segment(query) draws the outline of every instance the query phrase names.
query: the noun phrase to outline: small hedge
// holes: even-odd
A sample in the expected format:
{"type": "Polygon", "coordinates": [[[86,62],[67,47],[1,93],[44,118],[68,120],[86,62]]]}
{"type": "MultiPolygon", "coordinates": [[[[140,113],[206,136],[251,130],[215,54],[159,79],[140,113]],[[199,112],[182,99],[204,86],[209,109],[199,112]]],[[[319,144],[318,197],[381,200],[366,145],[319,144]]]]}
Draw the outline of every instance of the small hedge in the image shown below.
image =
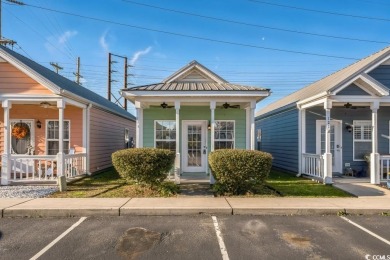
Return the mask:
{"type": "Polygon", "coordinates": [[[173,166],[175,158],[175,153],[168,150],[152,148],[133,148],[131,149],[126,149],[115,152],[112,155],[112,161],[115,168],[121,177],[141,183],[156,186],[160,186],[173,166]]]}
{"type": "Polygon", "coordinates": [[[271,154],[259,151],[232,149],[221,149],[210,153],[208,160],[213,175],[216,181],[214,188],[214,190],[221,194],[232,194],[237,195],[244,194],[261,185],[263,185],[270,172],[272,164],[272,158],[271,154]]]}

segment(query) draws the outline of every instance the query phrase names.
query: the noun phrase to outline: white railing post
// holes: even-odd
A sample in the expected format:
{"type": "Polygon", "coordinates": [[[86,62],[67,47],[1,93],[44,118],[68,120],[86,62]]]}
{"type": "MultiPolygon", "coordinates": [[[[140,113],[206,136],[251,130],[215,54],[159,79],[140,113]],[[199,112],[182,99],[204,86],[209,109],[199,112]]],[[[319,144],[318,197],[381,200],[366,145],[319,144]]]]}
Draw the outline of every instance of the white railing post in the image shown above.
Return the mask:
{"type": "Polygon", "coordinates": [[[332,156],[330,147],[331,143],[331,134],[330,115],[330,111],[332,107],[332,103],[329,99],[324,102],[324,107],[326,115],[325,139],[325,152],[323,156],[324,160],[324,164],[323,179],[324,184],[331,184],[332,182],[332,170],[333,172],[332,165],[332,156]]]}
{"type": "Polygon", "coordinates": [[[175,182],[176,184],[180,184],[180,174],[181,170],[180,161],[180,153],[176,153],[174,169],[174,174],[175,182]]]}
{"type": "Polygon", "coordinates": [[[1,184],[4,185],[8,185],[11,177],[11,170],[10,149],[10,145],[11,141],[10,138],[11,134],[10,123],[10,110],[12,106],[11,102],[7,100],[2,101],[2,105],[4,112],[4,124],[3,126],[4,130],[3,134],[4,144],[2,157],[1,168],[1,184]]]}

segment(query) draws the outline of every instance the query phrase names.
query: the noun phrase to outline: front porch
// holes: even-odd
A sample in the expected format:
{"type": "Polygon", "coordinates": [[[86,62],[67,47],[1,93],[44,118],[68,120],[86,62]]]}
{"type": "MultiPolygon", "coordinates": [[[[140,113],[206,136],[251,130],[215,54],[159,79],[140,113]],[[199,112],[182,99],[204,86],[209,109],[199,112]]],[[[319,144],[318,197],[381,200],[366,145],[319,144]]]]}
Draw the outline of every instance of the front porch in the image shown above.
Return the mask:
{"type": "Polygon", "coordinates": [[[332,96],[327,98],[299,104],[299,147],[300,151],[299,162],[299,173],[313,177],[327,184],[333,183],[335,177],[367,178],[366,181],[372,184],[377,184],[390,180],[389,132],[390,128],[390,103],[373,97],[349,97],[332,96]]]}
{"type": "Polygon", "coordinates": [[[56,97],[32,98],[18,98],[2,100],[3,113],[0,113],[0,122],[4,125],[0,135],[2,143],[0,150],[2,154],[1,161],[1,185],[38,183],[56,183],[58,176],[65,176],[69,180],[74,177],[86,174],[88,170],[87,141],[87,107],[74,101],[56,97]]]}

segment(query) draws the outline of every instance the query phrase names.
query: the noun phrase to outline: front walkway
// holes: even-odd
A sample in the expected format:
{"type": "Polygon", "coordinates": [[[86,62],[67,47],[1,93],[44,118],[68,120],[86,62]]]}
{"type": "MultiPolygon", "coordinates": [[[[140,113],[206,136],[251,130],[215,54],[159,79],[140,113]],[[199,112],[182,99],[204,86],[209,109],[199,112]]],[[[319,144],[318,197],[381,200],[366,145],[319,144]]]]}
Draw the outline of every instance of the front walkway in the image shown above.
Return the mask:
{"type": "Polygon", "coordinates": [[[390,190],[379,186],[378,185],[370,184],[370,180],[371,179],[367,178],[341,177],[343,178],[333,178],[334,183],[333,186],[340,189],[345,191],[355,196],[360,197],[377,197],[390,198],[390,190]]]}

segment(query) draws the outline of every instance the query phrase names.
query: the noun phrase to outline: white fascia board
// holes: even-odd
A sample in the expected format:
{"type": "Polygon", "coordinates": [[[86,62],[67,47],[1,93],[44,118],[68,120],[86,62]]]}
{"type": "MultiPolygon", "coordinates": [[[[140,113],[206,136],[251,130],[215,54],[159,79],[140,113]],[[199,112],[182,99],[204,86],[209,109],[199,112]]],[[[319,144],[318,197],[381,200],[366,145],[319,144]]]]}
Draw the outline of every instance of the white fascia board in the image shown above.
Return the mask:
{"type": "Polygon", "coordinates": [[[366,73],[366,74],[370,72],[379,66],[386,62],[390,60],[390,56],[389,54],[387,55],[386,56],[375,63],[372,65],[368,67],[370,68],[365,69],[364,73],[366,73]]]}
{"type": "Polygon", "coordinates": [[[380,94],[383,96],[388,96],[389,94],[389,90],[382,84],[381,83],[370,76],[368,74],[364,73],[365,74],[361,74],[360,78],[372,87],[380,94]]]}
{"type": "Polygon", "coordinates": [[[3,100],[8,99],[6,100],[17,101],[56,101],[62,98],[61,96],[52,94],[50,95],[40,95],[22,94],[2,94],[1,96],[0,94],[0,99],[3,100]]]}
{"type": "Polygon", "coordinates": [[[325,98],[329,96],[329,93],[325,91],[323,92],[322,92],[318,94],[308,98],[301,100],[296,103],[298,108],[300,108],[307,103],[314,101],[318,99],[325,98]]]}
{"type": "Polygon", "coordinates": [[[349,103],[356,102],[364,103],[377,101],[382,102],[386,102],[387,97],[383,97],[367,96],[333,96],[329,99],[336,102],[351,102],[349,103]]]}
{"type": "Polygon", "coordinates": [[[389,95],[389,93],[386,87],[385,87],[379,82],[367,74],[365,73],[361,73],[345,83],[339,86],[334,87],[331,91],[331,95],[336,95],[341,91],[352,84],[354,84],[361,88],[365,91],[372,95],[374,95],[378,94],[384,96],[389,95]],[[377,93],[374,93],[370,90],[355,81],[359,80],[359,79],[363,80],[366,83],[372,87],[377,93]]]}
{"type": "Polygon", "coordinates": [[[174,97],[223,97],[252,97],[257,96],[262,97],[266,97],[270,95],[269,91],[265,90],[260,91],[135,91],[137,92],[123,91],[121,96],[128,97],[174,97]]]}
{"type": "Polygon", "coordinates": [[[300,109],[304,109],[309,108],[315,106],[319,104],[325,103],[327,99],[327,97],[320,99],[312,101],[312,102],[307,103],[303,104],[298,107],[300,109]]]}
{"type": "Polygon", "coordinates": [[[0,56],[5,60],[36,81],[47,88],[55,94],[60,94],[61,92],[61,88],[44,77],[43,77],[38,73],[33,70],[29,67],[18,60],[16,59],[12,56],[5,52],[0,49],[0,56]]]}

